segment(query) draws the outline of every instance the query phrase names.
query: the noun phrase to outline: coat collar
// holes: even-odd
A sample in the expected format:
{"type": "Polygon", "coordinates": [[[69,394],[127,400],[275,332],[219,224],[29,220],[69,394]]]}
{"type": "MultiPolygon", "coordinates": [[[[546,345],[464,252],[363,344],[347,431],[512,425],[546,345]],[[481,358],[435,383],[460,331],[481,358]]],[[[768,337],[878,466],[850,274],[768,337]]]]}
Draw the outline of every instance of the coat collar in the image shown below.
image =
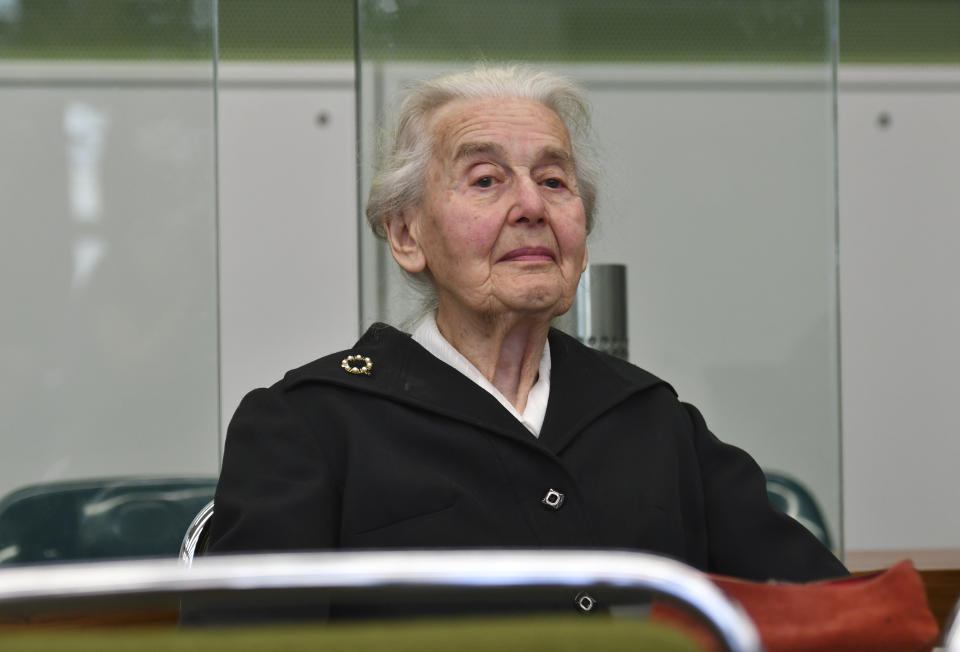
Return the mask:
{"type": "Polygon", "coordinates": [[[551,328],[550,337],[552,364],[550,394],[545,420],[541,432],[541,439],[554,453],[559,453],[594,420],[631,396],[657,386],[662,386],[675,393],[672,387],[654,375],[625,361],[588,347],[569,335],[551,328]]]}
{"type": "Polygon", "coordinates": [[[426,351],[408,335],[381,322],[370,327],[352,349],[322,358],[288,373],[278,386],[286,391],[303,384],[328,383],[383,397],[390,400],[465,422],[533,446],[559,453],[591,422],[601,414],[633,394],[666,383],[639,368],[586,347],[574,339],[556,330],[549,332],[552,362],[550,396],[539,441],[494,398],[461,373],[426,351]],[[360,355],[370,358],[373,363],[370,375],[351,374],[341,369],[341,360],[349,355],[360,355]]]}

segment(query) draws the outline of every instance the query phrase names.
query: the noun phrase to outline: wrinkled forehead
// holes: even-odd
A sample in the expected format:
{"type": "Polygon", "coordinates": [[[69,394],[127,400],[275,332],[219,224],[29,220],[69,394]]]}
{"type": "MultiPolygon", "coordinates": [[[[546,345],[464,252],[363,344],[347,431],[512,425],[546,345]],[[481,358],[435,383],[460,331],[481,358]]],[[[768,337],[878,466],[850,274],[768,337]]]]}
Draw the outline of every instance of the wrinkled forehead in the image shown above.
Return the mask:
{"type": "Polygon", "coordinates": [[[459,99],[449,102],[434,110],[428,118],[428,133],[431,139],[434,157],[449,161],[478,144],[509,146],[510,134],[519,132],[537,139],[554,152],[566,153],[564,157],[573,160],[572,144],[567,128],[556,112],[540,102],[522,98],[484,98],[480,99],[459,99]]]}

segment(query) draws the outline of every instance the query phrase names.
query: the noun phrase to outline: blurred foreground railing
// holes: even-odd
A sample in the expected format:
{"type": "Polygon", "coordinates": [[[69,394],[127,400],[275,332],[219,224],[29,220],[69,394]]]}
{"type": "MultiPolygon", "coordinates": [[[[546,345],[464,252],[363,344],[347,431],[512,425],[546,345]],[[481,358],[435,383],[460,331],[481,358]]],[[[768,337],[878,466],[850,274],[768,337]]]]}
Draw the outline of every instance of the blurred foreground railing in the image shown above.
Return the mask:
{"type": "Polygon", "coordinates": [[[483,594],[571,588],[575,591],[602,591],[604,596],[617,603],[638,602],[651,597],[681,603],[700,615],[729,651],[761,651],[759,636],[747,615],[702,574],[676,561],[642,553],[586,551],[375,551],[359,552],[294,553],[199,557],[189,569],[176,560],[123,561],[26,566],[0,569],[0,611],[79,606],[89,603],[121,603],[126,607],[163,602],[187,597],[226,598],[237,593],[315,590],[331,598],[352,599],[391,597],[398,594],[445,594],[473,589],[483,594]]]}

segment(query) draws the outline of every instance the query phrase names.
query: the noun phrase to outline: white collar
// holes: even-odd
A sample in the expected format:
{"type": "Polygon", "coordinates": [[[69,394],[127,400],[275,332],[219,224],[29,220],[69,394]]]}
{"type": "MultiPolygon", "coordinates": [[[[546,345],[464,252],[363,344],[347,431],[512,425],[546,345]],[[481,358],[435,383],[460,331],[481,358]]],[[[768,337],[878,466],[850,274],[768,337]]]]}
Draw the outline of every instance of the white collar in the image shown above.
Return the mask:
{"type": "Polygon", "coordinates": [[[549,398],[551,361],[549,343],[545,342],[537,380],[530,390],[522,416],[505,396],[464,356],[441,334],[437,326],[434,313],[429,313],[419,324],[412,334],[412,339],[436,357],[463,374],[495,398],[537,438],[540,434],[549,398]]]}

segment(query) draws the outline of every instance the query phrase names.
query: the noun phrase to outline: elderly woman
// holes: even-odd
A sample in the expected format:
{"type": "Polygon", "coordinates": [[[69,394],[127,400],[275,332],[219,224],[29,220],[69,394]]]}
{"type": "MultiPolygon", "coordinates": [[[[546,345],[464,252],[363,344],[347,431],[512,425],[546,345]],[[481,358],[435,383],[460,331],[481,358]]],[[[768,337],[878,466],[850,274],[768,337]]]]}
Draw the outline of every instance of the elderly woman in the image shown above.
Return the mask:
{"type": "Polygon", "coordinates": [[[242,402],[229,428],[212,529],[212,551],[491,547],[619,548],[656,552],[708,571],[752,579],[810,580],[846,574],[844,567],[800,525],[769,507],[762,472],[747,453],[718,441],[695,408],[679,401],[669,384],[637,367],[588,348],[550,327],[551,320],[569,309],[585,265],[596,190],[584,140],[590,131],[583,95],[562,77],[521,68],[483,68],[421,83],[401,106],[395,144],[371,189],[367,213],[374,231],[385,238],[398,265],[435,292],[435,308],[410,335],[383,324],[373,325],[353,347],[293,370],[272,387],[253,391],[242,402]]]}

